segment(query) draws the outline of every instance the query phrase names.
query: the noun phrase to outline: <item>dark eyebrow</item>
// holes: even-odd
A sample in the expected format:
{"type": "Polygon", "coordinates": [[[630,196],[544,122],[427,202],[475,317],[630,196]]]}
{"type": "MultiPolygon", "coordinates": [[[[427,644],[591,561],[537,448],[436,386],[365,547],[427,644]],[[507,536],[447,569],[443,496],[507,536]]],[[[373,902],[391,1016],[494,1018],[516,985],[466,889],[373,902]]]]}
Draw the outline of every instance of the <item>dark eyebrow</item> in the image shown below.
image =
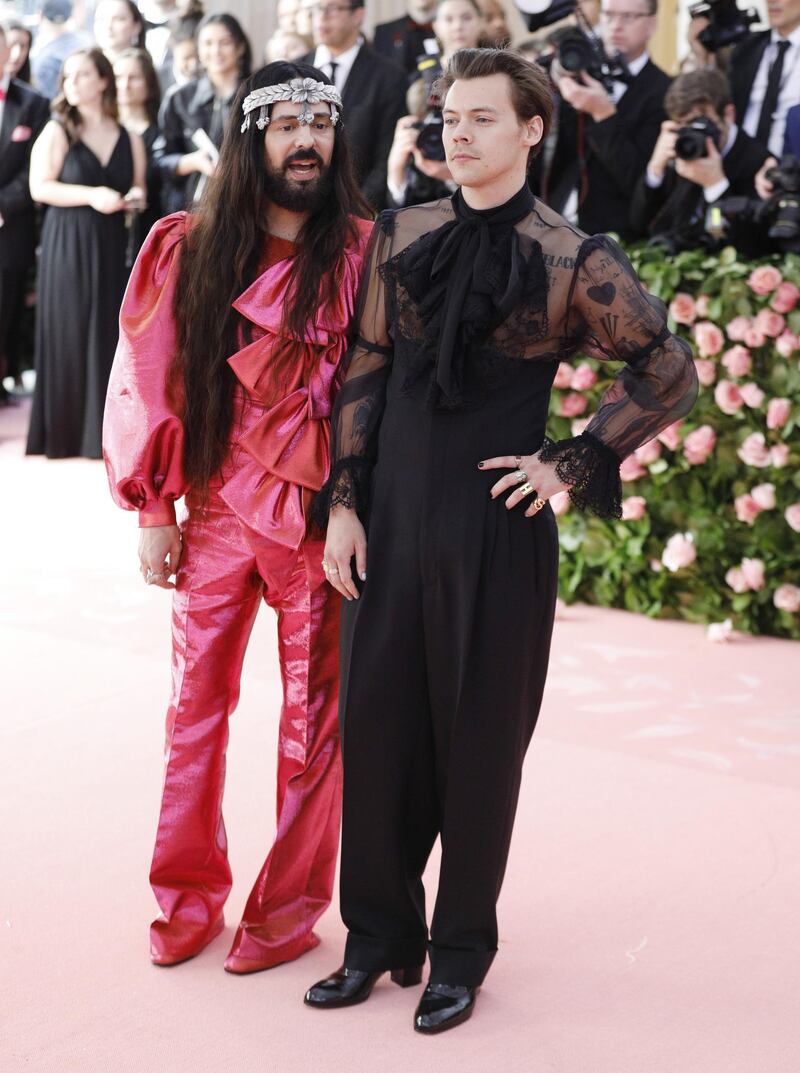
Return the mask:
{"type": "MultiPolygon", "coordinates": [[[[486,106],[484,107],[479,107],[468,110],[468,113],[489,112],[497,115],[497,110],[490,106],[486,106]]],[[[456,114],[453,109],[444,108],[443,114],[456,114]]]]}

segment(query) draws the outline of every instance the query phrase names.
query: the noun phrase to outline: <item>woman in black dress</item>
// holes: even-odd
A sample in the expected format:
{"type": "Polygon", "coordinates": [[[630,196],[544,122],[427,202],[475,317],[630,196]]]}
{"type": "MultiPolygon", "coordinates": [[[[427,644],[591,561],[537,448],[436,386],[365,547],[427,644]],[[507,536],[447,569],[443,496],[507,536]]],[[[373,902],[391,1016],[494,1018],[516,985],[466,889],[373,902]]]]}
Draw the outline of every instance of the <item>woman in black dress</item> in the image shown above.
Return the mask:
{"type": "Polygon", "coordinates": [[[152,225],[163,215],[161,199],[162,181],[158,160],[164,149],[165,139],[158,123],[158,115],[161,97],[159,80],[149,53],[144,49],[133,48],[122,52],[113,64],[121,124],[129,131],[141,136],[146,154],[146,209],[136,214],[132,223],[127,262],[131,266],[152,225]]]}
{"type": "Polygon", "coordinates": [[[54,458],[76,456],[100,458],[102,417],[108,379],[118,337],[118,314],[126,283],[126,213],[144,206],[145,151],[141,139],[118,124],[114,74],[109,62],[99,49],[77,50],[65,61],[51,119],[33,147],[30,172],[32,198],[48,207],[43,228],[39,274],[36,337],[36,382],[27,452],[54,458]]]}

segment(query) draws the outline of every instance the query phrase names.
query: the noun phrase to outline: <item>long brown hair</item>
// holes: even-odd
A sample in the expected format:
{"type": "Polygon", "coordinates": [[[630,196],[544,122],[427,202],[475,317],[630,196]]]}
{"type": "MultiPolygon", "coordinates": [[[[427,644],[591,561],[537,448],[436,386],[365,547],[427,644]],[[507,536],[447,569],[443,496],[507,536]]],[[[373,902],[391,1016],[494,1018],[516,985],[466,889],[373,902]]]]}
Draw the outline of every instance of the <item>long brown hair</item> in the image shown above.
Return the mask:
{"type": "Polygon", "coordinates": [[[121,52],[116,58],[115,63],[119,60],[130,59],[137,61],[141,73],[145,81],[147,95],[144,105],[145,111],[148,121],[151,126],[157,125],[161,96],[161,87],[150,54],[146,49],[132,47],[121,52]]]}
{"type": "Polygon", "coordinates": [[[58,93],[51,106],[51,113],[60,119],[70,141],[79,141],[82,122],[79,109],[69,104],[63,93],[64,73],[67,62],[77,56],[85,56],[92,62],[98,74],[106,83],[101,100],[102,113],[118,123],[118,112],[115,77],[112,66],[103,52],[97,47],[77,49],[67,57],[62,65],[59,81],[58,93]]]}
{"type": "MultiPolygon", "coordinates": [[[[175,297],[177,345],[168,380],[176,399],[181,399],[186,439],[184,462],[186,477],[193,489],[202,495],[227,454],[233,411],[234,377],[226,362],[238,347],[238,328],[246,326],[231,304],[254,279],[268,238],[263,189],[265,166],[264,133],[253,123],[241,134],[242,101],[252,90],[303,77],[331,83],[321,72],[307,64],[279,61],[266,66],[244,81],[233,104],[215,172],[187,229],[175,297]]],[[[341,123],[336,132],[330,170],[332,180],[329,196],[320,210],[309,217],[298,235],[291,298],[284,309],[283,348],[271,358],[272,381],[276,392],[284,381],[296,350],[291,337],[304,338],[309,321],[314,324],[319,306],[336,295],[344,247],[357,241],[358,231],[351,217],[371,215],[357,185],[341,123]]]]}

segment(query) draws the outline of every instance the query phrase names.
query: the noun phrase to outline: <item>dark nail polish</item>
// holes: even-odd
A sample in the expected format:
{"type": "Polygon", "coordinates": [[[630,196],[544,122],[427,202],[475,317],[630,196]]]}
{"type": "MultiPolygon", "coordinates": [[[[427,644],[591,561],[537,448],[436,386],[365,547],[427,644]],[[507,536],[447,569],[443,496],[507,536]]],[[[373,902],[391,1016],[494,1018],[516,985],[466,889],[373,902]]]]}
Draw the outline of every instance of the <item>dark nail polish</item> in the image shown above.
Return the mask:
{"type": "Polygon", "coordinates": [[[483,462],[479,462],[478,464],[478,468],[481,469],[484,467],[484,463],[483,462]]]}

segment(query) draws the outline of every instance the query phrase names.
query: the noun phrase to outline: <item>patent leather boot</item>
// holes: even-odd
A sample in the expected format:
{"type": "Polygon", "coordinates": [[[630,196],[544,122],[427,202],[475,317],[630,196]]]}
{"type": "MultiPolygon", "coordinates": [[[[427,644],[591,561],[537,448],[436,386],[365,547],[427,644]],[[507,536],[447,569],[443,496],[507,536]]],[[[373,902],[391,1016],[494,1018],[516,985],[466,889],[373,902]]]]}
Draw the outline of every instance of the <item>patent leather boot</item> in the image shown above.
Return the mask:
{"type": "Polygon", "coordinates": [[[426,1034],[435,1034],[457,1026],[470,1018],[474,1009],[478,988],[429,983],[426,987],[414,1016],[414,1030],[426,1034]]]}
{"type": "MultiPolygon", "coordinates": [[[[317,1008],[339,1008],[358,1004],[368,999],[377,981],[386,970],[371,973],[353,969],[344,966],[330,976],[312,986],[306,993],[304,1000],[305,1004],[317,1008]]],[[[422,965],[409,968],[390,971],[392,981],[402,987],[407,987],[419,984],[422,978],[422,965]]]]}

